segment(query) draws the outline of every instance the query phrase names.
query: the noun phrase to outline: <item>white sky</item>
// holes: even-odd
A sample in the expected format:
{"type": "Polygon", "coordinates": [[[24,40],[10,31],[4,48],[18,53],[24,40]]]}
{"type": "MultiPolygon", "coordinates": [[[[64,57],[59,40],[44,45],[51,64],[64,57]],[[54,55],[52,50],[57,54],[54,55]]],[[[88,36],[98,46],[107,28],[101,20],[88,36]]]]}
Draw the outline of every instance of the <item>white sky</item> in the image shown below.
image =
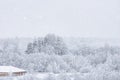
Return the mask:
{"type": "Polygon", "coordinates": [[[35,37],[43,36],[49,33],[55,33],[56,35],[63,36],[84,37],[88,37],[116,38],[120,38],[120,0],[0,0],[0,38],[13,37],[17,37],[15,36],[22,37],[35,37]]]}

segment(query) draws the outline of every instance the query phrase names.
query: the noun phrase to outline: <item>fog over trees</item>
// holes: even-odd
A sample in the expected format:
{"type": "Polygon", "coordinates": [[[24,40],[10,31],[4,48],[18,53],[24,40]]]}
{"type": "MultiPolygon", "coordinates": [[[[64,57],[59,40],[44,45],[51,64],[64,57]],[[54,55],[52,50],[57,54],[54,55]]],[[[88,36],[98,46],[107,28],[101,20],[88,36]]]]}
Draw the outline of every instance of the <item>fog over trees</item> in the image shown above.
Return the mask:
{"type": "Polygon", "coordinates": [[[32,39],[26,43],[25,43],[20,42],[19,38],[13,39],[9,39],[1,40],[0,43],[0,65],[10,65],[25,69],[26,70],[31,73],[33,72],[37,72],[44,73],[42,72],[51,73],[56,73],[53,75],[50,75],[44,79],[47,80],[70,80],[70,78],[74,78],[76,80],[89,80],[87,79],[92,80],[118,80],[120,79],[119,75],[120,77],[120,47],[118,46],[114,46],[107,44],[102,45],[104,46],[90,46],[86,44],[87,45],[81,45],[82,41],[78,47],[79,42],[77,45],[76,44],[70,44],[73,46],[78,46],[77,47],[70,49],[64,38],[57,36],[53,34],[49,34],[44,37],[41,37],[32,39]],[[20,44],[24,45],[25,44],[26,44],[24,51],[21,51],[22,48],[21,48],[20,44]],[[61,75],[60,75],[56,77],[54,76],[55,74],[59,74],[63,73],[65,74],[61,75]],[[86,76],[81,76],[81,74],[86,74],[86,76]],[[77,74],[72,74],[70,73],[75,73],[77,74]],[[69,73],[70,75],[67,74],[69,73]]]}

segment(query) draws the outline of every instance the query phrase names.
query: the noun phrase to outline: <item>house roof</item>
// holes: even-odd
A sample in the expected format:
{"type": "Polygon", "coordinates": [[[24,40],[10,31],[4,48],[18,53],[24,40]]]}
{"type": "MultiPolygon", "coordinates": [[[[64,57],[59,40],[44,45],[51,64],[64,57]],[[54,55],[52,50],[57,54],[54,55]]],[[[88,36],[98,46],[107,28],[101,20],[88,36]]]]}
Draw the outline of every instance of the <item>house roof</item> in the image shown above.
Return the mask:
{"type": "Polygon", "coordinates": [[[0,72],[25,72],[25,70],[21,69],[11,66],[0,66],[0,72]]]}

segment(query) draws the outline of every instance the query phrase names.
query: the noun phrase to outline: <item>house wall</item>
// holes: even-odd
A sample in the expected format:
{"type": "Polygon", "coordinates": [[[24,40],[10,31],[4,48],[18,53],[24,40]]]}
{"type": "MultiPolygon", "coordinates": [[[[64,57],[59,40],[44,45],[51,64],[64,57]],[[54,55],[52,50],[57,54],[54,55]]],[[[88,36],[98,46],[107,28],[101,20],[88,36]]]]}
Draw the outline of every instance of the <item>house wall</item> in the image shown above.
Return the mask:
{"type": "Polygon", "coordinates": [[[0,76],[8,76],[9,74],[5,72],[0,72],[0,76]]]}
{"type": "Polygon", "coordinates": [[[2,72],[0,72],[0,77],[8,76],[21,76],[26,74],[26,72],[14,72],[10,75],[10,73],[2,72]]]}
{"type": "Polygon", "coordinates": [[[26,72],[15,72],[11,75],[16,76],[21,76],[26,74],[26,72]]]}

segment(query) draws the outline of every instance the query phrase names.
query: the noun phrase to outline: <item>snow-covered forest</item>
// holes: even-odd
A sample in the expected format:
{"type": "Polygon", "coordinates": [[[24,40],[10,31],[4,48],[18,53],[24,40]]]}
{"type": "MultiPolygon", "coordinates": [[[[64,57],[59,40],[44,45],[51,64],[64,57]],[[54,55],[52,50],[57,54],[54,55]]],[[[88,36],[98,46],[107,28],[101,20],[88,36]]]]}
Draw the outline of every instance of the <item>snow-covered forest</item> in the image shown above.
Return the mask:
{"type": "Polygon", "coordinates": [[[120,0],[0,0],[0,80],[120,80],[120,0]]]}
{"type": "MultiPolygon", "coordinates": [[[[119,40],[104,39],[100,39],[80,38],[66,38],[60,37],[56,35],[52,34],[45,35],[47,36],[36,38],[23,38],[5,39],[1,39],[0,42],[0,65],[9,65],[25,69],[29,74],[40,73],[40,74],[49,73],[47,77],[44,78],[44,80],[120,80],[120,45],[119,40]]],[[[21,80],[42,80],[33,75],[28,76],[28,75],[21,80]]]]}

